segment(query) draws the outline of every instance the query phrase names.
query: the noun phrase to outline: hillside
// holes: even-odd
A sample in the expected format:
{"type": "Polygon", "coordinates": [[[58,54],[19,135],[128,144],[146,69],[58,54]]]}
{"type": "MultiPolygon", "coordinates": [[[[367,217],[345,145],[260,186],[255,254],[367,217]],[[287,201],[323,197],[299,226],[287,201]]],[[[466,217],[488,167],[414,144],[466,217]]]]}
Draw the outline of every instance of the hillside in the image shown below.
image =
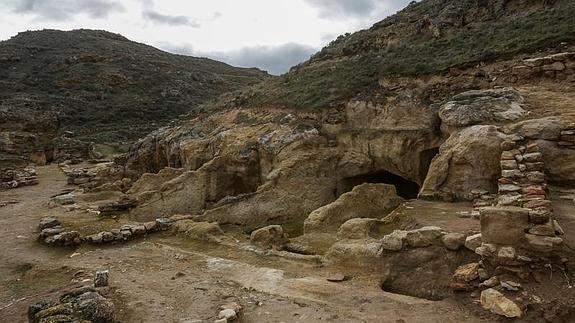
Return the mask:
{"type": "Polygon", "coordinates": [[[512,57],[518,54],[527,54],[557,46],[563,42],[574,42],[575,35],[575,2],[567,0],[546,1],[542,0],[519,1],[499,0],[431,0],[411,3],[408,7],[365,30],[340,36],[306,62],[294,67],[290,72],[269,82],[259,84],[220,104],[228,106],[278,106],[316,108],[335,106],[347,100],[355,98],[384,102],[392,90],[381,88],[378,83],[380,79],[401,76],[419,76],[445,74],[452,68],[472,65],[487,61],[512,57]]]}
{"type": "Polygon", "coordinates": [[[0,109],[6,113],[16,113],[25,109],[34,113],[54,113],[60,124],[59,132],[73,131],[75,139],[100,143],[128,143],[163,125],[194,107],[225,92],[258,82],[268,77],[266,73],[256,69],[236,68],[214,60],[170,54],[149,46],[131,41],[122,36],[103,31],[85,30],[64,31],[44,30],[21,33],[7,41],[0,42],[0,109]]]}

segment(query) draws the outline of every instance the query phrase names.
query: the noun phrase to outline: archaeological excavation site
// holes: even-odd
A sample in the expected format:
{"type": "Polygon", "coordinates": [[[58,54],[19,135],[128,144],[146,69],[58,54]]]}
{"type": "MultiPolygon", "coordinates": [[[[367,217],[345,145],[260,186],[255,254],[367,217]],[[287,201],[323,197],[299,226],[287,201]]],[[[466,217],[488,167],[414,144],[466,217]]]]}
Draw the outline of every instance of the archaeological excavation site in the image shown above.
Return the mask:
{"type": "MultiPolygon", "coordinates": [[[[571,0],[423,0],[404,3],[364,29],[339,36],[277,77],[257,68],[236,67],[212,59],[173,54],[104,30],[78,29],[63,31],[52,29],[20,32],[0,41],[0,322],[66,323],[165,322],[406,322],[575,322],[575,2],[571,0]]],[[[172,25],[190,21],[157,14],[172,25]]],[[[322,1],[297,0],[314,9],[322,1]]],[[[330,5],[361,3],[335,0],[330,5]]]]}

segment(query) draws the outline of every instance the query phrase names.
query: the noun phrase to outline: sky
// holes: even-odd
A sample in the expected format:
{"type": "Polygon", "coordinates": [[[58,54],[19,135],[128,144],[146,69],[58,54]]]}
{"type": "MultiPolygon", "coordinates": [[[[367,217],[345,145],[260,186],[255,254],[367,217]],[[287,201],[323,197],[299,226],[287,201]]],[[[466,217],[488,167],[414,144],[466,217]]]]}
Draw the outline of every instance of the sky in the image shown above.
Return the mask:
{"type": "Polygon", "coordinates": [[[339,35],[363,29],[406,6],[411,0],[0,0],[0,40],[6,40],[22,31],[48,29],[70,30],[82,28],[91,29],[101,29],[121,34],[132,40],[150,45],[174,53],[211,58],[242,67],[257,67],[277,75],[288,71],[290,67],[304,61],[339,35]]]}

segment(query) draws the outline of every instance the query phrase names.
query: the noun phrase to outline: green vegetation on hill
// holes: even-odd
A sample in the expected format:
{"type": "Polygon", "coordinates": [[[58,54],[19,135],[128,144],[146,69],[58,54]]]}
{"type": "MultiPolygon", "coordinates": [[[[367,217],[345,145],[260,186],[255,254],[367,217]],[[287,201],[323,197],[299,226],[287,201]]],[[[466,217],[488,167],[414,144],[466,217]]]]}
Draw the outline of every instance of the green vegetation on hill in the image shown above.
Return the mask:
{"type": "Polygon", "coordinates": [[[462,0],[427,0],[418,3],[414,3],[399,13],[384,20],[370,29],[341,37],[317,54],[309,61],[294,68],[287,74],[267,82],[258,84],[238,94],[234,103],[242,105],[276,105],[317,108],[333,105],[361,94],[369,93],[377,84],[378,80],[386,76],[412,76],[442,73],[453,67],[462,66],[483,61],[507,57],[514,54],[531,52],[539,49],[552,47],[564,42],[575,42],[575,1],[559,0],[550,5],[545,1],[492,0],[488,1],[462,0]]]}
{"type": "Polygon", "coordinates": [[[122,36],[103,31],[85,30],[66,31],[45,30],[21,33],[9,40],[0,42],[0,105],[5,109],[18,109],[23,106],[29,109],[57,114],[62,130],[75,131],[77,138],[99,142],[115,143],[132,141],[186,113],[195,107],[226,92],[236,90],[268,78],[268,74],[256,69],[238,68],[216,61],[167,53],[149,46],[130,41],[122,36]]]}

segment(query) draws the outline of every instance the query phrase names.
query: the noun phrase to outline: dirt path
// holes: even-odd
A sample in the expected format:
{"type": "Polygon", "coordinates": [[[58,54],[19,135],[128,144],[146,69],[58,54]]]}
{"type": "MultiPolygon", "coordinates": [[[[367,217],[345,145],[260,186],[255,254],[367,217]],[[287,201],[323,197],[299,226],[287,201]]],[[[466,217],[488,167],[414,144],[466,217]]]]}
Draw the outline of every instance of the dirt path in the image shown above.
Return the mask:
{"type": "Polygon", "coordinates": [[[50,209],[47,202],[50,197],[66,187],[65,177],[56,166],[38,167],[40,185],[1,192],[0,200],[16,199],[21,203],[0,207],[0,321],[26,322],[26,306],[63,288],[89,282],[90,277],[96,270],[107,269],[111,272],[112,295],[117,307],[118,318],[123,322],[191,322],[195,320],[211,322],[215,319],[220,305],[232,301],[240,303],[244,308],[243,322],[480,322],[451,300],[435,302],[381,292],[374,277],[360,275],[342,283],[329,283],[325,278],[333,268],[325,268],[317,264],[261,256],[249,251],[230,250],[222,246],[191,242],[166,234],[102,248],[82,247],[75,249],[59,249],[46,247],[35,241],[35,229],[39,219],[46,215],[70,218],[87,216],[78,211],[66,212],[61,208],[50,209]]]}

